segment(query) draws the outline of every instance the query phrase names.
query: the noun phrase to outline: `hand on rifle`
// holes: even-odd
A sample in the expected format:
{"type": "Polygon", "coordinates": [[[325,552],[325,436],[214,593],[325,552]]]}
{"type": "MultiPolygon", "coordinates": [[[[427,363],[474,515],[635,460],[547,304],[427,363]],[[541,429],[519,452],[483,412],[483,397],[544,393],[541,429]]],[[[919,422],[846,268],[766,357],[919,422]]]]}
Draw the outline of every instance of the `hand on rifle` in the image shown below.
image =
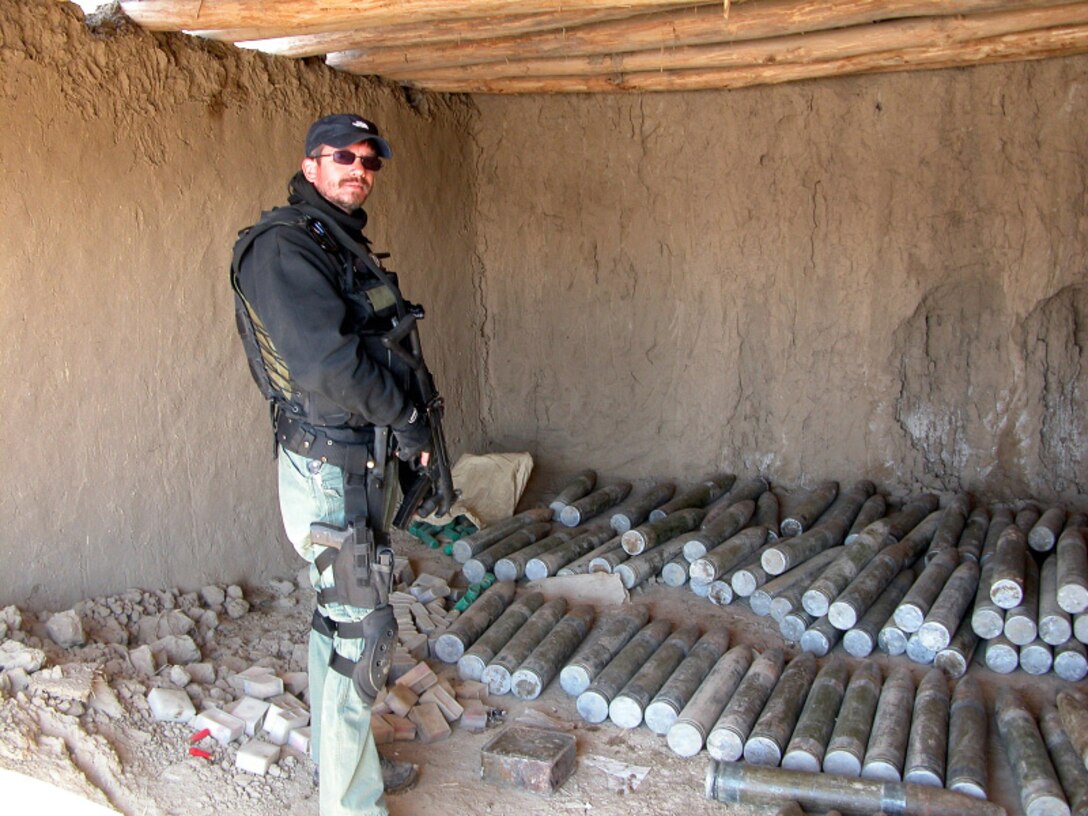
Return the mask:
{"type": "Polygon", "coordinates": [[[396,446],[395,456],[408,463],[418,457],[427,456],[432,445],[432,433],[425,414],[414,409],[405,426],[392,428],[396,446]]]}

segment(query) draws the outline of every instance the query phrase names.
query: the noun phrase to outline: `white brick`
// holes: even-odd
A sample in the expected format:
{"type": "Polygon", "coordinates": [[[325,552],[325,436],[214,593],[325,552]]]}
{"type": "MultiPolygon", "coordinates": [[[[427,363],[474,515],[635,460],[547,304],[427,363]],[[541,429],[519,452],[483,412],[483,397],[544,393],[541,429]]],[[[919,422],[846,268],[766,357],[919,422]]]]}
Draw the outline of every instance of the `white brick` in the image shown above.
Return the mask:
{"type": "Polygon", "coordinates": [[[254,666],[238,674],[236,678],[242,681],[242,690],[245,695],[259,699],[268,699],[284,693],[284,682],[270,669],[266,667],[254,666]]]}
{"type": "Polygon", "coordinates": [[[183,689],[154,688],[148,695],[147,700],[150,706],[154,719],[158,721],[187,723],[191,721],[196,713],[195,708],[189,696],[183,689]]]}
{"type": "Polygon", "coordinates": [[[310,726],[303,726],[290,731],[288,735],[288,746],[302,754],[309,755],[312,738],[312,730],[310,726]]]}
{"type": "Polygon", "coordinates": [[[258,740],[251,740],[238,749],[236,757],[236,767],[247,772],[262,776],[266,774],[271,765],[278,760],[281,752],[281,747],[258,740]]]}
{"type": "Polygon", "coordinates": [[[189,723],[195,732],[207,728],[214,739],[225,745],[232,741],[241,737],[245,732],[245,722],[241,719],[230,714],[220,709],[208,708],[196,715],[189,723]]]}
{"type": "Polygon", "coordinates": [[[310,718],[309,711],[298,699],[288,694],[282,694],[272,700],[264,722],[264,731],[272,742],[278,745],[283,745],[287,743],[291,730],[308,725],[310,718]]]}
{"type": "Polygon", "coordinates": [[[245,735],[252,737],[260,730],[264,718],[270,706],[268,702],[251,697],[243,697],[227,709],[229,713],[245,722],[245,735]]]}

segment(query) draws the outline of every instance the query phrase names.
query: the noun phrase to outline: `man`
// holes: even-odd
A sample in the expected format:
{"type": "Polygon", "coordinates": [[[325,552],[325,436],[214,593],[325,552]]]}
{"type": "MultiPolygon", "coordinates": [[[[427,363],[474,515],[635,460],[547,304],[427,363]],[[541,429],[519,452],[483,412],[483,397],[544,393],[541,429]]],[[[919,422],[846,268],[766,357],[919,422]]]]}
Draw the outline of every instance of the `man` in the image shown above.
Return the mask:
{"type": "Polygon", "coordinates": [[[410,368],[382,343],[382,336],[415,308],[403,300],[393,274],[381,268],[362,232],[368,218],[362,208],[391,149],[373,122],[356,115],[340,114],[317,119],[308,131],[300,171],[290,180],[288,205],[265,213],[257,224],[242,233],[235,248],[232,276],[239,328],[254,378],[272,405],[279,462],[279,499],[286,534],[300,555],[311,563],[310,576],[319,596],[309,648],[309,680],[314,756],[322,816],[386,816],[383,792],[404,789],[414,783],[416,766],[388,761],[377,753],[370,727],[372,696],[384,681],[395,628],[380,584],[391,571],[377,568],[387,547],[397,460],[414,461],[430,447],[430,430],[413,391],[410,368]],[[355,531],[351,546],[369,566],[362,568],[338,537],[340,527],[355,531]]]}

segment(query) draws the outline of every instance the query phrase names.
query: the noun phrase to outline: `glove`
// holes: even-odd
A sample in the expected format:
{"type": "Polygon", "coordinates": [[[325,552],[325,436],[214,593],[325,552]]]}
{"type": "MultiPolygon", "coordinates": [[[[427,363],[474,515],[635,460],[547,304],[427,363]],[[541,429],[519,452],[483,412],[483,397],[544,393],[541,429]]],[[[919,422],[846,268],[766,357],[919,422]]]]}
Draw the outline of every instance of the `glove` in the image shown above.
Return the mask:
{"type": "Polygon", "coordinates": [[[411,461],[429,449],[432,441],[430,428],[426,416],[413,409],[407,425],[400,427],[393,428],[393,433],[396,446],[396,456],[403,461],[411,461]]]}

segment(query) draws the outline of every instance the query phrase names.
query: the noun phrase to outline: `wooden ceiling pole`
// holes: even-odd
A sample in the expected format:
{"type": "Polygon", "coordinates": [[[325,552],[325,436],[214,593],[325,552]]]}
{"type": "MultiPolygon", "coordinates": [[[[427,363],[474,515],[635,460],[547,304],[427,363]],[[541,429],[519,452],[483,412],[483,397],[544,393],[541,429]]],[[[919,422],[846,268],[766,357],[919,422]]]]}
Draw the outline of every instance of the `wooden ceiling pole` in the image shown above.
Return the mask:
{"type": "Polygon", "coordinates": [[[883,52],[891,52],[926,45],[966,43],[1018,32],[1072,25],[1088,25],[1088,1],[1058,6],[963,16],[891,21],[815,33],[724,44],[612,55],[603,59],[596,57],[579,57],[480,64],[426,71],[412,69],[384,71],[383,75],[390,79],[415,82],[458,80],[487,80],[502,77],[541,77],[606,75],[619,73],[632,74],[641,72],[719,68],[778,63],[814,63],[883,52]]]}
{"type": "Polygon", "coordinates": [[[930,70],[1005,62],[1034,60],[1088,53],[1088,26],[1080,25],[1015,33],[966,43],[930,45],[815,63],[787,63],[718,69],[637,73],[611,76],[518,78],[473,81],[411,83],[429,91],[451,93],[523,94],[687,91],[732,89],[836,76],[918,70],[930,70]]]}
{"type": "Polygon", "coordinates": [[[439,20],[423,23],[414,22],[382,27],[369,26],[346,30],[258,39],[254,30],[228,29],[190,32],[199,36],[235,43],[240,46],[287,57],[306,57],[359,48],[416,48],[436,44],[458,44],[499,37],[515,37],[549,31],[562,33],[565,29],[652,13],[656,11],[618,7],[600,10],[510,15],[468,19],[439,20]]]}
{"type": "Polygon", "coordinates": [[[122,0],[121,8],[135,23],[148,30],[183,31],[260,28],[277,29],[287,32],[342,30],[348,27],[393,25],[434,20],[469,19],[510,14],[555,13],[561,11],[580,11],[616,8],[643,9],[676,6],[676,0],[322,0],[318,3],[299,0],[122,0]]]}
{"type": "Polygon", "coordinates": [[[726,19],[719,3],[548,32],[474,42],[467,48],[458,43],[426,46],[371,48],[329,53],[326,61],[334,67],[357,74],[383,74],[390,70],[428,69],[475,63],[510,61],[577,55],[588,56],[737,41],[813,32],[900,18],[956,15],[1008,9],[1010,5],[1032,7],[1056,5],[1058,0],[967,0],[756,0],[734,4],[726,19]]]}

